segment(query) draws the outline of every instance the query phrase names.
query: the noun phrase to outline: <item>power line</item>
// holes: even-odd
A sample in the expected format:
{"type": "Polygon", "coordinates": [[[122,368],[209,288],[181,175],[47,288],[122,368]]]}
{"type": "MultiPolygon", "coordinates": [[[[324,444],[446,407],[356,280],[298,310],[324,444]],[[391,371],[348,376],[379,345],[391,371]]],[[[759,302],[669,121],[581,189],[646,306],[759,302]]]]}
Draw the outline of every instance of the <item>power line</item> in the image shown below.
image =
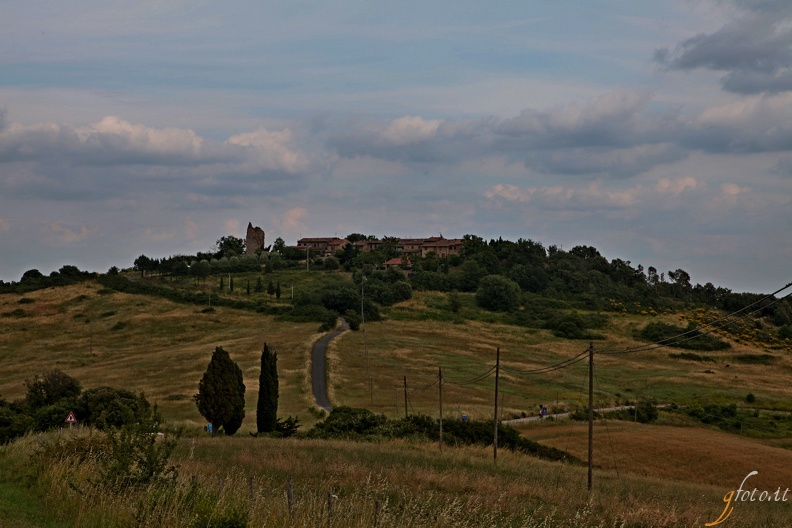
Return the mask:
{"type": "Polygon", "coordinates": [[[505,372],[516,375],[527,375],[540,374],[562,369],[573,365],[581,361],[585,360],[589,350],[583,352],[572,358],[567,359],[553,365],[530,370],[520,370],[503,367],[500,368],[505,372]]]}
{"type": "Polygon", "coordinates": [[[451,380],[444,377],[443,384],[462,385],[466,385],[478,382],[483,380],[487,378],[492,375],[496,368],[497,367],[493,366],[486,372],[473,378],[471,378],[466,380],[458,381],[451,380]]]}

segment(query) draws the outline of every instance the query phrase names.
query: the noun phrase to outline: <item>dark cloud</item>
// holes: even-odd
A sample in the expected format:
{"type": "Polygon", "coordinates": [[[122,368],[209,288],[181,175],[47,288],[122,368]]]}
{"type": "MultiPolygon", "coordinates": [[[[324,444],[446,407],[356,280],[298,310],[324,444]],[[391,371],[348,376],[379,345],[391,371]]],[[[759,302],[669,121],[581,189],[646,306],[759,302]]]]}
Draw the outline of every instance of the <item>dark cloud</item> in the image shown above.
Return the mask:
{"type": "Polygon", "coordinates": [[[13,124],[0,131],[0,166],[5,167],[0,176],[0,188],[7,195],[63,200],[97,200],[134,194],[143,190],[183,195],[187,193],[248,196],[269,193],[283,193],[305,184],[309,175],[321,170],[318,162],[297,148],[289,130],[271,132],[263,129],[232,137],[223,142],[208,140],[187,129],[158,129],[109,117],[90,126],[80,127],[47,123],[27,126],[13,124]]]}
{"type": "Polygon", "coordinates": [[[723,88],[728,91],[745,94],[774,93],[792,90],[792,3],[785,1],[752,1],[738,2],[739,6],[747,10],[738,18],[711,34],[701,34],[681,42],[672,50],[665,48],[654,51],[654,60],[672,70],[684,70],[705,69],[727,72],[722,81],[723,88]]]}
{"type": "Polygon", "coordinates": [[[634,176],[658,164],[674,161],[685,156],[683,149],[673,146],[675,133],[681,126],[676,115],[658,114],[648,109],[652,94],[641,91],[617,91],[597,98],[583,105],[571,104],[543,110],[528,110],[513,118],[500,120],[492,118],[463,121],[433,120],[410,116],[377,123],[356,121],[344,123],[344,130],[329,137],[326,146],[344,158],[369,157],[411,164],[455,164],[469,159],[497,157],[520,163],[538,172],[578,175],[593,174],[621,178],[634,176]]]}

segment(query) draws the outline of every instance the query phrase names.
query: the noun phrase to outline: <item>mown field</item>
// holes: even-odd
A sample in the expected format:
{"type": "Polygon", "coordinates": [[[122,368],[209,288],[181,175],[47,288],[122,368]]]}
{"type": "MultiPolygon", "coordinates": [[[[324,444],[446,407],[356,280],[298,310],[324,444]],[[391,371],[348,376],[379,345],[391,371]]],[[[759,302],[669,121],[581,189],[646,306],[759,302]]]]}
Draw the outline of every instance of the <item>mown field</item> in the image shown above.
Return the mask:
{"type": "MultiPolygon", "coordinates": [[[[176,488],[200,482],[211,511],[247,510],[254,526],[326,525],[441,526],[700,526],[715,519],[723,508],[723,494],[736,487],[750,470],[760,471],[751,482],[760,489],[792,488],[792,438],[778,436],[759,439],[722,432],[664,412],[656,425],[598,419],[595,426],[595,493],[587,495],[585,469],[501,451],[497,468],[493,465],[491,448],[460,447],[439,452],[436,445],[415,440],[368,443],[291,439],[253,438],[260,352],[265,340],[279,353],[280,415],[296,415],[308,426],[317,420],[310,391],[310,346],[319,336],[317,323],[293,323],[249,311],[178,304],[157,298],[106,291],[92,283],[0,297],[0,395],[9,400],[24,396],[23,379],[56,367],[79,379],[85,388],[106,385],[142,391],[159,406],[169,423],[187,427],[172,460],[180,467],[176,488]],[[246,383],[247,418],[236,438],[203,438],[203,421],[191,399],[215,346],[223,346],[242,367],[246,383]],[[292,478],[295,501],[290,515],[286,498],[287,479],[292,478]],[[333,502],[334,516],[328,519],[328,499],[333,502]]],[[[438,416],[437,371],[443,367],[444,418],[492,419],[495,377],[461,385],[494,367],[496,347],[501,352],[501,418],[535,414],[539,405],[577,408],[587,405],[587,362],[541,375],[522,375],[517,372],[557,363],[582,353],[589,341],[560,339],[545,330],[510,325],[475,307],[472,296],[462,294],[462,311],[452,312],[444,294],[416,292],[411,301],[383,310],[385,320],[365,323],[365,331],[343,333],[329,348],[330,399],[333,404],[365,407],[392,417],[404,415],[404,376],[408,383],[408,412],[438,416]]],[[[595,405],[599,408],[647,397],[661,403],[735,403],[742,409],[783,412],[792,410],[792,360],[786,353],[732,341],[729,350],[701,353],[715,361],[672,360],[666,348],[633,354],[595,357],[595,405]],[[735,357],[771,353],[775,359],[769,364],[739,362],[735,357]],[[748,392],[756,396],[752,404],[745,402],[748,392]]],[[[153,516],[145,523],[100,513],[114,506],[97,495],[91,499],[91,474],[56,464],[19,488],[31,440],[0,450],[0,496],[22,506],[18,511],[3,505],[6,526],[157,526],[153,516]],[[63,515],[44,514],[56,504],[63,504],[63,515]],[[85,495],[63,485],[65,477],[85,495]]],[[[586,424],[560,420],[519,425],[520,434],[586,459],[586,424]]],[[[616,350],[638,345],[633,333],[652,319],[681,324],[680,314],[660,316],[613,315],[594,348],[616,350]]],[[[788,503],[739,504],[725,526],[783,526],[792,516],[788,503]]],[[[176,504],[163,503],[160,520],[181,515],[176,504]]],[[[112,498],[140,505],[154,499],[138,496],[112,498]]]]}

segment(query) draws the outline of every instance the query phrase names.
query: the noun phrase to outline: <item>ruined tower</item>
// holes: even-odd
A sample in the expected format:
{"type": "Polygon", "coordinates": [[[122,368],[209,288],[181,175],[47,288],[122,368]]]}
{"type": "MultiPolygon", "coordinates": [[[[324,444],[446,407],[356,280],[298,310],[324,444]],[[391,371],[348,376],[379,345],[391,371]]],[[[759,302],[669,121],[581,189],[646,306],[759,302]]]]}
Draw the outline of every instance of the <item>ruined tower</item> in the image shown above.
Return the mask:
{"type": "Polygon", "coordinates": [[[265,242],[265,232],[259,227],[253,227],[251,222],[249,222],[246,235],[246,254],[255,254],[258,250],[263,249],[265,242]]]}

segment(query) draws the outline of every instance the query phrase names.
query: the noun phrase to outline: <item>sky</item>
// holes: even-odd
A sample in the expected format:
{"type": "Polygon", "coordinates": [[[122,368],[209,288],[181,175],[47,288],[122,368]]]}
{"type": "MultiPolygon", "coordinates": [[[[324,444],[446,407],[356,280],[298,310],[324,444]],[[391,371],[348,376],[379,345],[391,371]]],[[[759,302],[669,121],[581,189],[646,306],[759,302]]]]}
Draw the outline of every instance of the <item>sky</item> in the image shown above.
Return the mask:
{"type": "Polygon", "coordinates": [[[772,293],[792,280],[792,3],[786,0],[548,1],[405,0],[387,3],[369,0],[308,1],[112,0],[5,0],[0,3],[0,280],[16,281],[30,268],[47,274],[68,263],[92,271],[131,267],[136,256],[164,257],[210,250],[221,236],[244,237],[248,222],[265,230],[268,245],[279,236],[291,245],[300,237],[341,236],[356,232],[379,236],[522,238],[570,249],[577,245],[595,246],[608,260],[618,258],[662,271],[685,269],[694,283],[710,283],[737,291],[772,293]]]}

